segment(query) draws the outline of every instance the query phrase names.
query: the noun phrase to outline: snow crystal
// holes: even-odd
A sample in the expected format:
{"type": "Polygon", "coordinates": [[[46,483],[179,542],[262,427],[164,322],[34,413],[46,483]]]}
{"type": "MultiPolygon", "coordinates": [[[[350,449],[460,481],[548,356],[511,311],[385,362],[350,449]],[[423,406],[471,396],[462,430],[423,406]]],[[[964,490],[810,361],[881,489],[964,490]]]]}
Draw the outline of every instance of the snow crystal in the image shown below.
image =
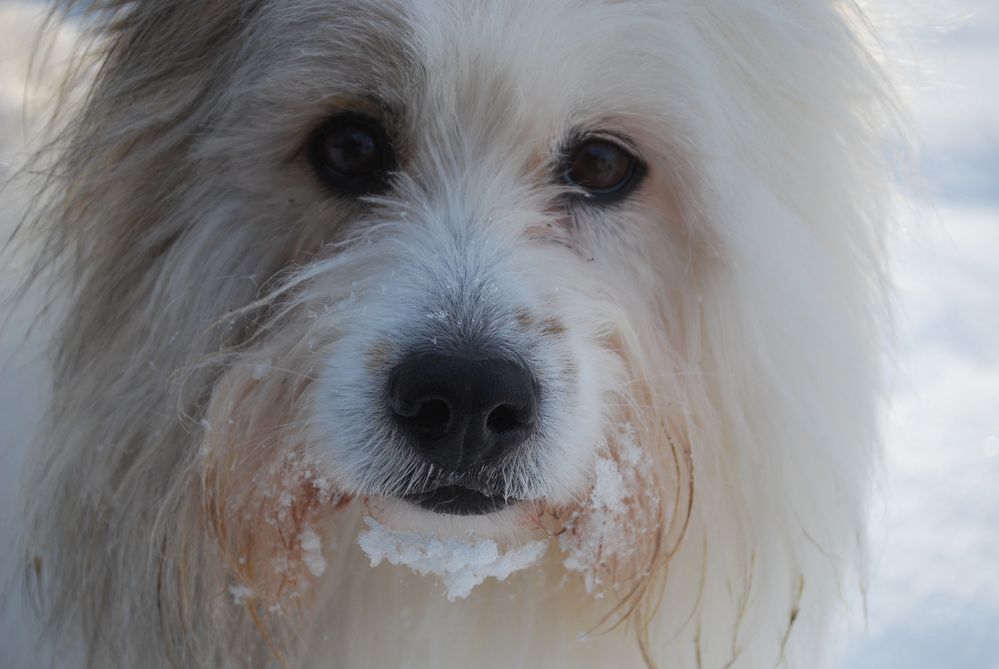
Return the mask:
{"type": "Polygon", "coordinates": [[[253,379],[258,381],[263,379],[271,370],[273,367],[273,361],[269,359],[266,359],[259,362],[253,366],[252,373],[251,375],[253,379]]]}
{"type": "Polygon", "coordinates": [[[621,514],[625,512],[624,502],[626,495],[624,479],[616,463],[612,460],[604,458],[599,458],[596,463],[595,472],[595,483],[591,495],[591,505],[595,508],[605,510],[612,514],[621,514]]]}
{"type": "Polygon", "coordinates": [[[386,560],[395,565],[405,566],[423,575],[433,574],[439,577],[446,588],[448,601],[467,597],[473,588],[489,577],[503,580],[513,573],[532,566],[542,557],[548,547],[545,541],[534,541],[501,553],[495,541],[471,536],[466,540],[449,538],[445,539],[389,530],[368,516],[365,521],[368,528],[359,535],[358,544],[369,558],[373,567],[386,560]]]}
{"type": "Polygon", "coordinates": [[[626,501],[630,491],[640,489],[636,465],[641,463],[641,452],[634,446],[630,429],[626,427],[616,436],[622,458],[627,466],[623,470],[616,461],[607,457],[598,457],[594,469],[595,478],[588,502],[581,512],[574,513],[567,523],[566,530],[559,537],[559,545],[564,555],[564,566],[583,575],[586,591],[599,599],[603,596],[601,570],[612,557],[629,557],[634,549],[634,523],[628,521],[629,507],[626,501]]]}
{"type": "Polygon", "coordinates": [[[241,606],[248,600],[253,598],[255,593],[254,593],[253,589],[245,585],[239,584],[241,585],[236,585],[230,586],[229,591],[235,604],[241,606]]]}
{"type": "Polygon", "coordinates": [[[301,547],[303,560],[306,566],[312,575],[318,577],[324,573],[327,567],[327,563],[322,554],[321,541],[317,533],[307,527],[299,536],[299,542],[301,547]]]}

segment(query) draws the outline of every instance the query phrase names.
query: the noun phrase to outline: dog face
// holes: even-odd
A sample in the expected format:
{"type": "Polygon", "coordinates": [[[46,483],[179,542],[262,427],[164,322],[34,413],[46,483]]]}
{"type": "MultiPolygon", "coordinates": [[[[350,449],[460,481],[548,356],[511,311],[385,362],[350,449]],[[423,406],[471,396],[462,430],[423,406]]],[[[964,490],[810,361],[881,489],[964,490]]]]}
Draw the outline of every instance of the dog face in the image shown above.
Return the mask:
{"type": "MultiPolygon", "coordinates": [[[[120,630],[137,666],[146,666],[163,629],[196,664],[213,666],[243,639],[265,658],[272,638],[304,639],[316,619],[294,613],[324,609],[345,640],[390,623],[362,605],[348,617],[334,610],[350,587],[391,588],[364,578],[324,580],[329,562],[348,565],[362,512],[392,527],[436,535],[474,531],[510,539],[557,537],[560,572],[583,572],[586,595],[603,596],[617,622],[634,615],[641,638],[654,618],[671,666],[744,666],[786,659],[791,626],[819,629],[845,567],[832,556],[855,550],[876,427],[877,353],[885,287],[882,244],[882,81],[858,37],[863,18],[853,2],[604,1],[304,0],[106,2],[118,18],[104,26],[104,61],[81,114],[68,127],[44,258],[69,276],[69,306],[58,342],[54,409],[33,481],[53,504],[38,514],[39,544],[78,547],[52,559],[56,591],[88,613],[80,622],[99,647],[106,629],[120,630]],[[236,585],[244,614],[220,607],[217,594],[236,585]],[[162,618],[135,624],[120,612],[152,609],[162,618]]],[[[113,642],[93,655],[122,665],[113,642]]]]}
{"type": "MultiPolygon", "coordinates": [[[[403,12],[402,42],[417,45],[395,62],[351,43],[361,90],[343,90],[347,74],[334,73],[326,85],[330,94],[370,110],[361,118],[326,111],[331,123],[311,138],[313,152],[332,151],[330,134],[361,131],[379,144],[378,182],[359,198],[363,213],[346,222],[352,235],[367,236],[365,253],[380,259],[358,278],[333,271],[317,279],[337,295],[337,285],[349,280],[355,300],[326,325],[340,329],[319,375],[313,407],[338,487],[355,495],[376,495],[415,500],[433,512],[488,512],[518,501],[565,506],[584,496],[606,422],[617,417],[604,408],[622,402],[625,378],[610,336],[622,317],[649,322],[655,296],[642,294],[641,281],[662,285],[665,278],[627,259],[643,248],[663,246],[678,221],[657,196],[669,180],[661,138],[642,131],[654,124],[650,109],[636,108],[635,100],[650,81],[617,82],[613,94],[602,84],[622,60],[638,59],[650,28],[616,22],[565,52],[545,78],[533,77],[547,33],[587,33],[606,10],[595,6],[575,17],[579,25],[566,27],[557,17],[566,8],[548,7],[539,25],[516,6],[484,11],[426,6],[403,12]],[[623,298],[633,303],[636,314],[619,313],[623,298]]],[[[315,47],[322,61],[345,62],[341,41],[315,47]]],[[[399,36],[374,23],[363,43],[379,45],[399,36]]],[[[333,177],[332,198],[343,198],[342,178],[333,177]]],[[[331,197],[328,184],[311,196],[318,202],[331,197]]],[[[321,175],[329,169],[321,159],[310,166],[321,175]]]]}
{"type": "MultiPolygon", "coordinates": [[[[298,232],[288,250],[290,275],[277,294],[280,315],[249,349],[249,361],[234,366],[257,370],[244,394],[267,396],[273,370],[292,370],[311,380],[298,389],[292,415],[282,418],[340,494],[387,503],[389,511],[435,529],[431,514],[493,516],[489,519],[449,518],[446,523],[497,527],[496,522],[523,520],[524,510],[571,508],[586,498],[598,452],[607,451],[609,426],[636,419],[636,387],[647,384],[641,358],[660,371],[675,352],[688,297],[696,293],[697,257],[710,231],[692,231],[684,215],[684,165],[695,159],[677,147],[690,121],[676,100],[690,100],[696,90],[689,76],[658,49],[664,30],[676,32],[675,54],[682,63],[695,58],[668,7],[623,14],[616,5],[571,2],[531,6],[462,7],[449,2],[401,5],[277,3],[262,16],[262,27],[245,46],[240,88],[202,150],[203,160],[219,165],[212,178],[226,194],[226,220],[260,228],[247,242],[298,232]]],[[[254,420],[259,411],[238,410],[224,421],[254,420]]]]}

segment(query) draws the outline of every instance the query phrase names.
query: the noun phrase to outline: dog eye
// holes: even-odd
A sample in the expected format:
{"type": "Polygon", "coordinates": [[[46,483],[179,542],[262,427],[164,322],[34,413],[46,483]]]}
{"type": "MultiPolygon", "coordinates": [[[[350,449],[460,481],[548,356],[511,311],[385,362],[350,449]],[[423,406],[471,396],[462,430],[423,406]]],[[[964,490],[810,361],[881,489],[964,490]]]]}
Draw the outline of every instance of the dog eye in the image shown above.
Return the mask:
{"type": "Polygon", "coordinates": [[[394,166],[394,155],[386,134],[379,123],[373,119],[358,115],[348,114],[337,116],[329,120],[314,133],[309,143],[309,157],[313,167],[320,179],[334,192],[350,196],[357,196],[379,192],[386,187],[388,173],[394,166]]]}
{"type": "Polygon", "coordinates": [[[599,201],[614,201],[622,199],[631,192],[641,179],[643,171],[638,159],[621,146],[611,141],[602,139],[587,139],[574,146],[569,153],[563,173],[563,177],[567,184],[581,188],[593,199],[599,201]]]}

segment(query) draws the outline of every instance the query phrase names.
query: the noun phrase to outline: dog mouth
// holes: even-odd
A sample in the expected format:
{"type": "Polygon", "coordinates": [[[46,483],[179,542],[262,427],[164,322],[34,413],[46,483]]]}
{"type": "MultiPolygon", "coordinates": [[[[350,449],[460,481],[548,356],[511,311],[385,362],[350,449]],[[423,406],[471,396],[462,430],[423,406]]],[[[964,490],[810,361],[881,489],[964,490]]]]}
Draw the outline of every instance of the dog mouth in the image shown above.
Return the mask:
{"type": "Polygon", "coordinates": [[[462,486],[450,485],[419,493],[406,495],[403,499],[422,508],[436,513],[450,515],[483,515],[499,511],[518,501],[500,496],[492,496],[462,486]]]}

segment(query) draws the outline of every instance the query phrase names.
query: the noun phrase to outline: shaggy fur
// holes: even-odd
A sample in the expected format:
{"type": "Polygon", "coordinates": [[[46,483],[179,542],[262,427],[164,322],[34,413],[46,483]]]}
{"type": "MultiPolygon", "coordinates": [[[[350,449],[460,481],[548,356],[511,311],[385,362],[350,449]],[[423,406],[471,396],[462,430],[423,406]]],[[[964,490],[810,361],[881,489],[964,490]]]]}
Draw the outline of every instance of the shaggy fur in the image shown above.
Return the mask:
{"type": "Polygon", "coordinates": [[[887,312],[884,267],[886,90],[867,48],[865,17],[849,0],[102,0],[85,11],[96,32],[78,71],[86,92],[48,153],[47,206],[30,232],[44,237],[37,272],[57,275],[67,305],[54,349],[54,398],[30,473],[28,559],[36,569],[50,631],[81,641],[88,667],[388,667],[473,666],[744,668],[819,666],[830,615],[861,561],[865,505],[876,448],[880,355],[887,312]],[[494,492],[530,502],[481,518],[440,517],[393,500],[423,480],[456,483],[414,457],[388,432],[378,397],[388,370],[413,346],[451,347],[486,341],[530,365],[544,391],[538,436],[488,474],[494,492]],[[371,568],[355,543],[363,515],[429,534],[475,531],[513,543],[553,536],[545,563],[449,604],[435,581],[388,565],[371,568]],[[386,194],[354,201],[329,194],[314,176],[302,148],[312,129],[343,109],[378,115],[395,138],[400,165],[386,194]],[[570,197],[553,173],[568,139],[581,132],[609,132],[626,139],[650,167],[645,183],[624,202],[601,208],[570,197]],[[602,472],[625,486],[625,497],[602,505],[590,491],[602,472]]]}

